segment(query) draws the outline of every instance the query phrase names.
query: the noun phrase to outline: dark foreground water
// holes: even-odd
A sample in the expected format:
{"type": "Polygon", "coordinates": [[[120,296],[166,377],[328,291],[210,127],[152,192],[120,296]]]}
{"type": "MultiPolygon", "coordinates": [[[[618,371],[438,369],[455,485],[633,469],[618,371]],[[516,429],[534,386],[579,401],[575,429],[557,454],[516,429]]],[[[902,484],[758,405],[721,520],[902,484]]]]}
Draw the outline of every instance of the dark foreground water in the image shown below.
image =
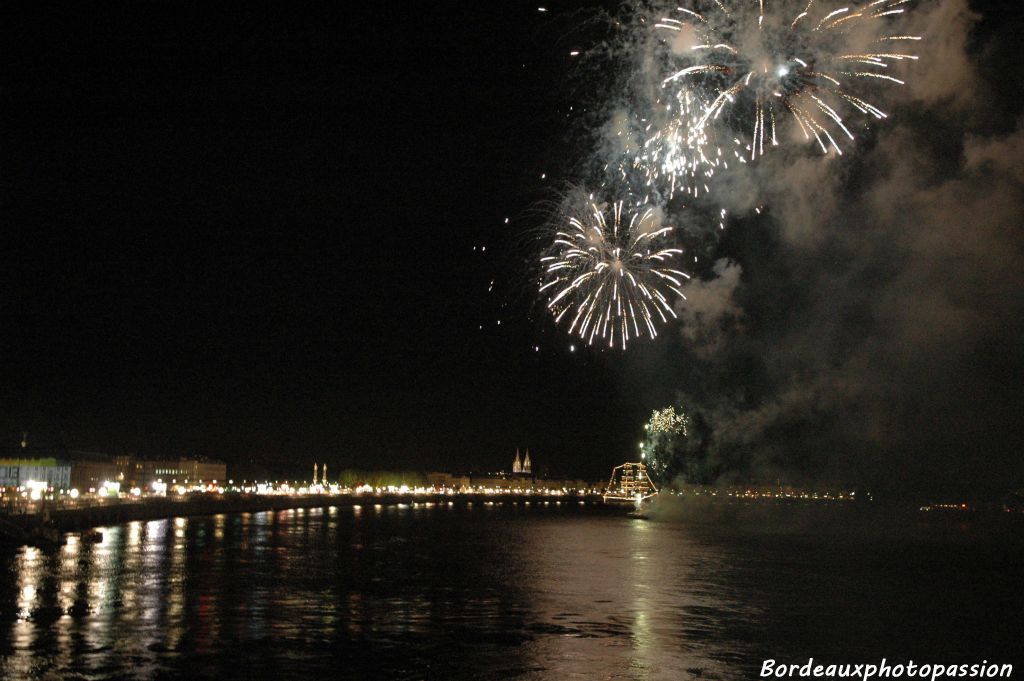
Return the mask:
{"type": "Polygon", "coordinates": [[[765,656],[788,661],[876,662],[881,657],[941,662],[1018,661],[1024,612],[1024,555],[1014,534],[951,521],[897,531],[848,522],[840,511],[795,511],[785,516],[725,513],[713,520],[643,521],[580,506],[550,503],[456,506],[446,504],[300,510],[139,522],[105,529],[101,544],[85,544],[72,537],[67,546],[50,553],[31,548],[0,549],[0,679],[286,679],[378,678],[725,679],[755,677],[765,656]]]}

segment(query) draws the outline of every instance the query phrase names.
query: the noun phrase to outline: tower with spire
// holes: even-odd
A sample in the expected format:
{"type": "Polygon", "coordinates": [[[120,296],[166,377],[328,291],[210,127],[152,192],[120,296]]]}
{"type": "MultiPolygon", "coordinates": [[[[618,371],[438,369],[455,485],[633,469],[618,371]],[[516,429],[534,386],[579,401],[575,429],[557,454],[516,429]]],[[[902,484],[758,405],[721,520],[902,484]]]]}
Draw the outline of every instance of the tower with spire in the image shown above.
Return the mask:
{"type": "Polygon", "coordinates": [[[519,449],[517,448],[512,468],[512,473],[517,474],[522,473],[522,466],[520,458],[519,449]]]}
{"type": "Polygon", "coordinates": [[[528,449],[527,448],[524,460],[523,460],[521,472],[525,474],[530,474],[532,466],[528,449]]]}

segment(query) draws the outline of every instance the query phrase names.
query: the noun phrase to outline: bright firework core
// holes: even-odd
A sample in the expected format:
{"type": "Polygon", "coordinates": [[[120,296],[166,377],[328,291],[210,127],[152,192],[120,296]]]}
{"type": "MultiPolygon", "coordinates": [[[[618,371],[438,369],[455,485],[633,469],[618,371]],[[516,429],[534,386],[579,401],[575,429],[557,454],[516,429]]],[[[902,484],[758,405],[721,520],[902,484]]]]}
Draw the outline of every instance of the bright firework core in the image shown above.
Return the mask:
{"type": "Polygon", "coordinates": [[[627,222],[622,201],[607,208],[591,203],[577,213],[572,211],[566,219],[566,226],[557,229],[549,254],[542,257],[543,279],[540,291],[551,296],[546,304],[558,323],[569,322],[569,334],[576,334],[590,345],[597,339],[607,342],[609,347],[619,346],[624,349],[630,340],[646,335],[652,338],[657,335],[656,325],[676,316],[672,304],[676,297],[685,298],[680,288],[689,275],[671,267],[673,259],[682,254],[682,249],[665,246],[674,228],[659,224],[658,213],[651,207],[641,207],[629,213],[627,222]]]}

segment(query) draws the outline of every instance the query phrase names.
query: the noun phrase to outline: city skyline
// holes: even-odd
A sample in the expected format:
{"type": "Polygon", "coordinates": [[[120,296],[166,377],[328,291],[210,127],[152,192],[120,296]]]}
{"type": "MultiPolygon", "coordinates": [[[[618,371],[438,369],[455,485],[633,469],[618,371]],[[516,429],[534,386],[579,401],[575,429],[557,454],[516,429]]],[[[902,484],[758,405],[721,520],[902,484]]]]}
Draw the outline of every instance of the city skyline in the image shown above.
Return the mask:
{"type": "Polygon", "coordinates": [[[1009,678],[1024,667],[1018,622],[1024,607],[1024,197],[1024,3],[974,0],[562,0],[541,3],[242,3],[116,0],[52,3],[13,1],[0,21],[0,680],[165,678],[229,681],[588,679],[675,680],[1009,678]]]}
{"type": "MultiPolygon", "coordinates": [[[[695,201],[679,225],[693,277],[659,337],[599,351],[554,322],[533,278],[550,208],[585,171],[612,97],[599,86],[609,25],[577,17],[614,15],[616,8],[572,3],[544,13],[535,7],[409,8],[402,22],[382,24],[375,8],[241,14],[208,8],[200,21],[165,8],[98,15],[82,9],[51,16],[24,4],[3,35],[11,57],[2,77],[5,118],[0,208],[3,219],[0,438],[28,432],[75,447],[156,453],[174,450],[277,467],[304,455],[351,467],[485,469],[501,464],[505,449],[527,441],[556,468],[597,477],[634,453],[650,411],[676,405],[692,415],[723,475],[788,476],[931,493],[998,492],[1021,481],[1018,374],[1021,364],[1020,270],[1003,259],[1019,244],[1006,222],[1021,205],[1014,183],[999,184],[1013,166],[1020,86],[998,74],[1019,52],[1011,37],[1015,14],[995,3],[910,16],[964,44],[909,67],[905,92],[884,94],[891,117],[856,129],[858,140],[839,157],[800,156],[794,172],[817,183],[774,185],[737,173],[734,190],[714,193],[729,215],[695,201]],[[961,197],[932,216],[929,206],[953,193],[961,197]],[[337,37],[340,22],[371,28],[337,37]]],[[[622,75],[609,72],[609,93],[622,75]]]]}

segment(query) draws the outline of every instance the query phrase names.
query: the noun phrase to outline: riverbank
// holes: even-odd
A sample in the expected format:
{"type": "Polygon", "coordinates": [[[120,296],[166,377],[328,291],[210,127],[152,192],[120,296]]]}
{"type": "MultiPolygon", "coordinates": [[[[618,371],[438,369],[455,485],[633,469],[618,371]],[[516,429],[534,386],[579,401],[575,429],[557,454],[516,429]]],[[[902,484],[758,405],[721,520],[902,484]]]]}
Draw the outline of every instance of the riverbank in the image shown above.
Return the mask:
{"type": "Polygon", "coordinates": [[[413,494],[386,493],[382,494],[306,495],[195,494],[180,498],[157,497],[135,501],[115,500],[99,505],[57,509],[40,514],[0,516],[0,540],[10,543],[31,543],[37,540],[51,541],[60,534],[102,526],[175,517],[270,511],[305,508],[349,507],[359,505],[392,505],[402,503],[450,503],[460,505],[482,504],[487,502],[534,503],[577,503],[601,505],[601,497],[597,495],[560,495],[508,493],[504,494],[413,494]]]}

